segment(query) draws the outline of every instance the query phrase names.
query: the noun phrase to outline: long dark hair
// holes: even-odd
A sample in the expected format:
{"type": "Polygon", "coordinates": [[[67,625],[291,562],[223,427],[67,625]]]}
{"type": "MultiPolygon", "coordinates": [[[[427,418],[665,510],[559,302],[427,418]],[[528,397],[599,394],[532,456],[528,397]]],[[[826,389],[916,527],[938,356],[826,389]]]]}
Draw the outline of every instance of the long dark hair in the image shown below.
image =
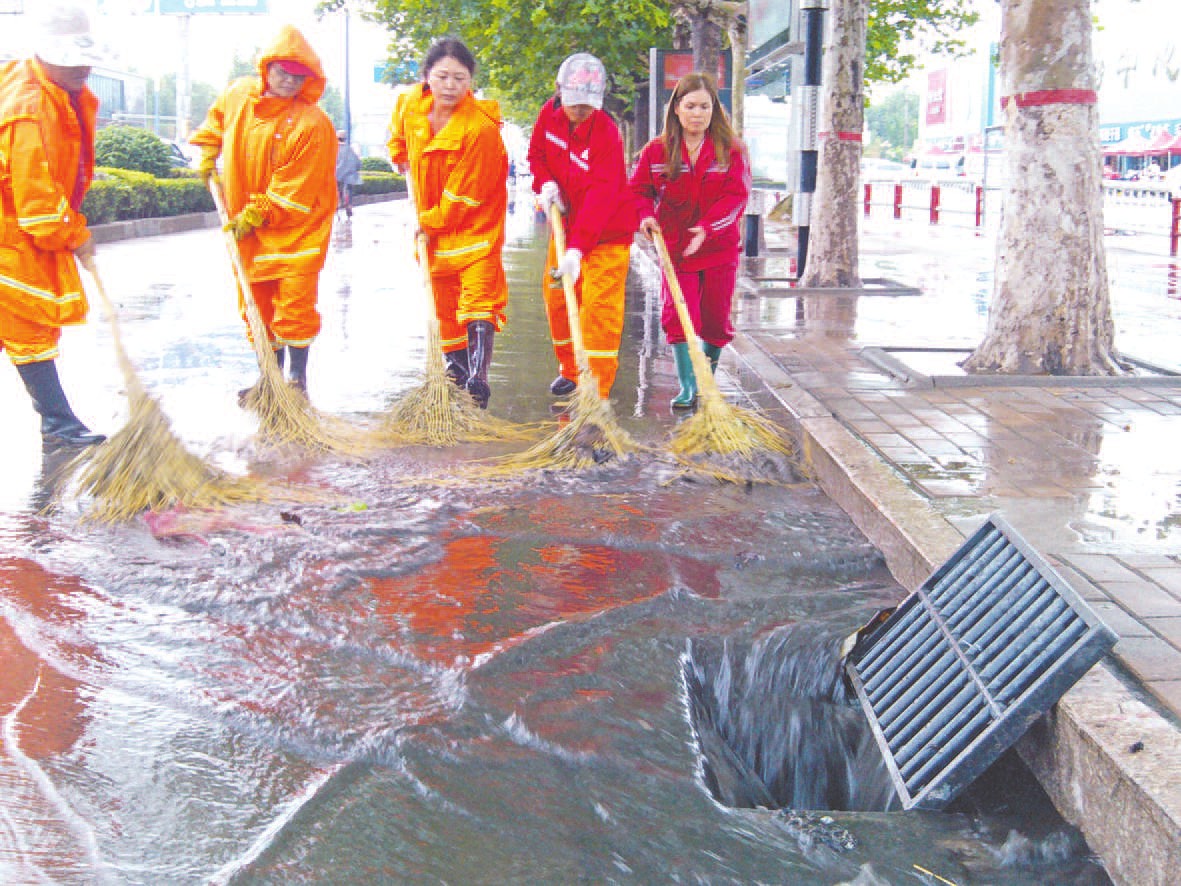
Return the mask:
{"type": "Polygon", "coordinates": [[[724,167],[729,165],[731,148],[738,139],[721,102],[714,77],[706,73],[692,72],[680,78],[668,102],[661,139],[665,147],[665,174],[670,179],[675,179],[680,175],[682,165],[681,150],[683,142],[683,128],[676,114],[676,110],[684,96],[695,91],[703,90],[708,93],[712,103],[712,113],[706,135],[713,143],[718,164],[724,167]]]}
{"type": "Polygon", "coordinates": [[[471,76],[475,75],[477,64],[474,56],[468,47],[461,40],[451,37],[447,37],[439,40],[428,49],[421,66],[421,79],[426,82],[430,71],[437,63],[446,58],[454,59],[466,68],[471,76]]]}

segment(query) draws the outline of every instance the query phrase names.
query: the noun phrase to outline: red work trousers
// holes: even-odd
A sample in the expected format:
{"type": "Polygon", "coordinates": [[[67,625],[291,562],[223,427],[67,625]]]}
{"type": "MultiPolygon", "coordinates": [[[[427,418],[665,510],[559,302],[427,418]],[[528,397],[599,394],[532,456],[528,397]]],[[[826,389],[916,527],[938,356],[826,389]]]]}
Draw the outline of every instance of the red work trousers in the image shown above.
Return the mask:
{"type": "MultiPolygon", "coordinates": [[[[728,345],[734,336],[731,313],[738,263],[728,263],[695,271],[677,271],[677,277],[696,333],[704,342],[721,347],[728,345]]],[[[684,343],[686,338],[666,280],[662,284],[662,311],[661,322],[669,344],[684,343]]]]}

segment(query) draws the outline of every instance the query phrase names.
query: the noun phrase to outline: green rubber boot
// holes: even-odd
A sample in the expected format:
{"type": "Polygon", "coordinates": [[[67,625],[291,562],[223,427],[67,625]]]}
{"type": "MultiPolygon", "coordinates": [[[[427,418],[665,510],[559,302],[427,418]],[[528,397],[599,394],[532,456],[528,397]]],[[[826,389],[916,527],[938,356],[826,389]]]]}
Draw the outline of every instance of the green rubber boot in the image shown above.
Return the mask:
{"type": "Polygon", "coordinates": [[[710,363],[711,371],[716,372],[723,346],[714,345],[703,341],[702,344],[703,350],[710,363]]]}
{"type": "Polygon", "coordinates": [[[690,409],[695,405],[697,397],[697,386],[687,342],[672,344],[673,353],[680,390],[677,396],[671,402],[672,409],[690,409]]]}

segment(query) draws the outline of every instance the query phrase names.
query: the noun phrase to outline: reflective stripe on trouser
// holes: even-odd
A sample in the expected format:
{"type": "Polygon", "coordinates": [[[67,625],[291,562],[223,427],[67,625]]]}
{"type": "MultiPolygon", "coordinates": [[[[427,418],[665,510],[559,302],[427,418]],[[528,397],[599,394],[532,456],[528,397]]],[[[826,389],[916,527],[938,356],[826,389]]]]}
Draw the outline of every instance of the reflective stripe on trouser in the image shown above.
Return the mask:
{"type": "MultiPolygon", "coordinates": [[[[304,348],[310,345],[321,328],[321,317],[316,307],[318,296],[318,274],[308,274],[256,282],[251,287],[261,317],[271,339],[271,346],[276,347],[287,345],[304,348]]],[[[246,314],[244,301],[239,292],[239,307],[242,318],[246,322],[246,314]]],[[[252,339],[252,334],[247,321],[247,334],[252,339]]]]}
{"type": "MultiPolygon", "coordinates": [[[[723,347],[730,343],[734,336],[731,314],[737,267],[737,261],[696,271],[676,272],[694,328],[699,337],[707,343],[723,347]]],[[[662,306],[661,323],[670,344],[683,343],[686,339],[666,279],[662,278],[662,306]]]]}
{"type": "Polygon", "coordinates": [[[11,362],[16,365],[52,359],[56,359],[59,355],[58,345],[61,335],[61,327],[42,325],[6,312],[0,312],[0,350],[7,351],[11,362]]]}
{"type": "MultiPolygon", "coordinates": [[[[618,354],[624,318],[625,291],[630,255],[630,244],[600,244],[583,257],[580,277],[575,287],[579,303],[579,321],[590,370],[598,381],[600,398],[608,399],[618,367],[618,354]]],[[[564,293],[560,282],[552,279],[551,273],[556,266],[553,241],[551,237],[543,281],[543,291],[554,349],[563,376],[573,381],[579,377],[571,338],[564,293]]]]}
{"type": "Polygon", "coordinates": [[[466,325],[475,320],[486,320],[492,323],[498,332],[503,328],[506,318],[505,312],[508,298],[507,280],[500,256],[494,255],[477,261],[455,273],[432,275],[431,279],[444,354],[468,347],[466,325]]]}

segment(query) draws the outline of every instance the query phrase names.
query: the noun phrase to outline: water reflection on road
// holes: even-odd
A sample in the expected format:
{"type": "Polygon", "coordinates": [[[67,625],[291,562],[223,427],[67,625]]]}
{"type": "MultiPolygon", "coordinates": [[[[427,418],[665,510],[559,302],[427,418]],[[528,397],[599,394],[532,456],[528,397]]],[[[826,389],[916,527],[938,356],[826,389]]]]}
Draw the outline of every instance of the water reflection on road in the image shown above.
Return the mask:
{"type": "MultiPolygon", "coordinates": [[[[679,675],[687,640],[697,637],[755,638],[782,624],[806,623],[819,632],[846,632],[900,595],[873,549],[838,509],[811,486],[741,488],[686,478],[656,455],[587,472],[441,484],[411,478],[454,477],[477,451],[390,451],[362,463],[302,460],[253,448],[251,421],[233,406],[234,390],[255,373],[235,313],[216,231],[104,248],[109,290],[120,293],[129,348],[181,437],[196,450],[322,490],[321,500],[242,507],[220,514],[174,513],[109,529],[83,524],[70,501],[46,513],[32,419],[10,432],[0,509],[0,798],[0,880],[70,883],[666,881],[824,883],[869,876],[910,883],[916,863],[961,883],[1101,882],[1097,867],[1074,858],[1033,859],[1031,868],[1003,866],[999,848],[1012,827],[1038,840],[1062,824],[1041,814],[847,816],[860,848],[846,855],[803,844],[769,812],[722,810],[700,787],[679,675]]],[[[340,232],[323,282],[325,329],[311,363],[311,396],[327,411],[354,414],[380,412],[389,396],[415,382],[421,366],[423,299],[415,287],[402,208],[360,207],[349,230],[340,232]]],[[[541,254],[531,218],[518,214],[509,256],[514,301],[493,369],[493,410],[517,420],[548,419],[552,363],[535,286],[541,254]]],[[[616,409],[630,430],[658,449],[668,433],[671,385],[642,271],[633,285],[616,409]]],[[[102,326],[92,322],[67,342],[70,391],[102,428],[118,426],[119,383],[102,326]]]]}

